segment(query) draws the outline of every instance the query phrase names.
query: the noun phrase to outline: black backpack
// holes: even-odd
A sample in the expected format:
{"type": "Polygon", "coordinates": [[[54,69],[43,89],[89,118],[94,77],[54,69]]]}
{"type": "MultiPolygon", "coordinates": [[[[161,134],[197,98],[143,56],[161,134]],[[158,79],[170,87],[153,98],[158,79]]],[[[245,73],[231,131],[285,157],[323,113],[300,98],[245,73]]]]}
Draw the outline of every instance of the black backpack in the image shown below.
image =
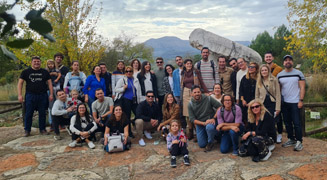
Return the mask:
{"type": "MultiPolygon", "coordinates": [[[[236,109],[235,105],[233,106],[232,107],[232,112],[234,117],[234,121],[232,122],[235,122],[236,114],[236,109]]],[[[224,118],[224,114],[225,108],[223,107],[220,108],[220,113],[223,120],[224,121],[225,121],[224,118]]]]}

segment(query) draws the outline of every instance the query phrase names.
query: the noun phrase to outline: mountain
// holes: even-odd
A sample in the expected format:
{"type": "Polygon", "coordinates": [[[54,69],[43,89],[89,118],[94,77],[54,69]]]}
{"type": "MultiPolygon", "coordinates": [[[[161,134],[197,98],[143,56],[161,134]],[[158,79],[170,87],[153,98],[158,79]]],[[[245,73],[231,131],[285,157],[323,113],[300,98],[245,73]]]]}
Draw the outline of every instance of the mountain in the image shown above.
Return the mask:
{"type": "MultiPolygon", "coordinates": [[[[146,45],[151,47],[154,49],[153,56],[154,58],[159,57],[163,57],[164,61],[175,59],[176,56],[179,55],[183,57],[188,56],[193,56],[201,53],[200,50],[193,48],[190,44],[188,40],[183,40],[177,37],[173,36],[166,36],[156,39],[152,38],[144,42],[146,45]]],[[[251,45],[249,41],[234,41],[236,42],[246,46],[247,46],[251,45]]]]}

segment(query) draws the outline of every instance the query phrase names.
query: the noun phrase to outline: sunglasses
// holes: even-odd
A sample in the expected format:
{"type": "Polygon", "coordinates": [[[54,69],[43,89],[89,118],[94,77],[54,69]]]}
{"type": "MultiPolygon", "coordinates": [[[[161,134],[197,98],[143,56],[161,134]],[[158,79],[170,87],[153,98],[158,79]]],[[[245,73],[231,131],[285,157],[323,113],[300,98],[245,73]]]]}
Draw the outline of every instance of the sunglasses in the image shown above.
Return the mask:
{"type": "Polygon", "coordinates": [[[247,68],[256,68],[256,66],[250,66],[247,68]]]}
{"type": "Polygon", "coordinates": [[[261,105],[257,105],[255,106],[251,106],[251,109],[259,108],[260,106],[261,105]]]}
{"type": "Polygon", "coordinates": [[[146,96],[149,98],[154,98],[154,96],[146,96]]]}
{"type": "Polygon", "coordinates": [[[160,64],[164,63],[162,62],[164,61],[158,61],[155,63],[160,64]]]}
{"type": "Polygon", "coordinates": [[[132,73],[134,71],[124,71],[127,73],[132,73]]]}

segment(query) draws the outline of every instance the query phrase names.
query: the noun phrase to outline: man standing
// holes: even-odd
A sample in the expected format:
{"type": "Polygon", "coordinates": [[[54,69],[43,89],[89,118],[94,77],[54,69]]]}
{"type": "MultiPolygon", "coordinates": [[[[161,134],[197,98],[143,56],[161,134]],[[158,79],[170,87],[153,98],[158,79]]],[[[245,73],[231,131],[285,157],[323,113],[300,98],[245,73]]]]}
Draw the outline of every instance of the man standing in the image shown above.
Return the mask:
{"type": "MultiPolygon", "coordinates": [[[[271,71],[272,75],[276,77],[283,69],[279,66],[277,64],[273,63],[274,57],[271,52],[266,52],[268,53],[265,53],[264,59],[267,64],[269,67],[271,71]]],[[[277,123],[277,131],[278,131],[276,143],[281,143],[282,141],[282,136],[283,126],[282,121],[280,113],[276,118],[277,123]]]]}
{"type": "Polygon", "coordinates": [[[238,70],[237,59],[235,58],[231,58],[229,61],[229,65],[233,70],[233,71],[230,77],[231,83],[232,84],[233,96],[235,99],[236,93],[236,76],[239,69],[238,70]]]}
{"type": "Polygon", "coordinates": [[[105,96],[110,97],[112,96],[112,86],[111,88],[112,83],[111,83],[112,81],[111,80],[112,76],[111,78],[111,73],[107,71],[107,68],[105,63],[103,62],[99,63],[99,64],[101,71],[100,77],[105,79],[106,92],[105,96]]]}
{"type": "Polygon", "coordinates": [[[238,147],[240,134],[243,132],[244,126],[242,120],[242,112],[240,107],[234,104],[234,102],[231,95],[226,94],[222,97],[222,101],[223,107],[221,107],[218,111],[217,115],[218,121],[218,125],[216,128],[217,130],[222,132],[222,137],[220,145],[220,149],[221,153],[226,153],[229,151],[230,147],[233,147],[233,155],[238,155],[238,147]]]}
{"type": "Polygon", "coordinates": [[[97,88],[95,92],[95,97],[98,99],[92,103],[92,114],[93,118],[97,124],[98,128],[98,132],[99,130],[102,134],[101,138],[103,136],[105,129],[106,122],[109,118],[113,111],[114,104],[112,98],[110,97],[105,97],[104,94],[103,90],[101,88],[97,88]]]}
{"type": "Polygon", "coordinates": [[[302,140],[302,129],[300,115],[300,110],[303,106],[303,101],[305,94],[305,78],[302,72],[293,68],[293,58],[290,54],[283,57],[283,64],[285,69],[277,75],[277,77],[281,86],[281,92],[283,99],[284,103],[282,105],[282,109],[283,117],[287,132],[288,136],[288,141],[281,146],[285,147],[294,146],[294,151],[300,151],[303,149],[302,140]],[[294,130],[295,132],[295,138],[294,135],[294,130]]]}
{"type": "Polygon", "coordinates": [[[48,134],[46,130],[46,111],[48,107],[49,101],[53,100],[53,91],[52,84],[49,72],[42,68],[40,68],[41,64],[41,60],[37,55],[32,57],[31,67],[27,69],[22,72],[18,81],[18,100],[23,103],[22,89],[24,81],[26,81],[25,107],[25,116],[24,121],[25,137],[30,136],[31,129],[32,123],[32,119],[34,111],[37,110],[39,114],[39,129],[41,134],[48,134]],[[50,92],[48,98],[47,90],[48,88],[50,92]]]}
{"type": "MultiPolygon", "coordinates": [[[[69,125],[70,123],[70,119],[72,115],[71,113],[76,106],[71,106],[68,108],[69,105],[68,102],[67,96],[63,90],[59,90],[56,92],[57,98],[57,99],[54,104],[51,113],[52,113],[52,117],[55,135],[54,138],[56,140],[61,140],[60,132],[59,129],[59,125],[69,125]]],[[[69,129],[68,131],[67,129],[68,133],[70,133],[69,129]]]]}
{"type": "Polygon", "coordinates": [[[165,91],[163,87],[163,80],[165,76],[164,61],[162,57],[158,57],[157,59],[156,57],[156,64],[158,69],[156,70],[155,71],[156,80],[157,84],[158,98],[158,103],[160,110],[160,119],[162,119],[162,107],[165,94],[165,91]]]}
{"type": "Polygon", "coordinates": [[[208,47],[203,47],[201,51],[201,53],[202,59],[198,62],[195,64],[195,68],[199,70],[200,73],[204,83],[209,92],[212,92],[214,84],[215,84],[220,82],[219,77],[218,70],[217,72],[217,67],[213,61],[214,60],[208,60],[209,55],[209,51],[208,47]]]}
{"type": "Polygon", "coordinates": [[[206,151],[211,151],[214,145],[213,143],[214,141],[214,137],[219,133],[216,129],[217,124],[215,119],[214,118],[215,112],[216,114],[216,109],[220,107],[221,105],[220,103],[213,98],[209,96],[202,94],[199,86],[193,86],[191,92],[192,90],[192,98],[188,106],[189,115],[190,121],[196,125],[196,132],[198,144],[200,148],[202,148],[206,147],[206,151]]]}
{"type": "Polygon", "coordinates": [[[239,70],[237,73],[236,78],[236,104],[240,103],[239,102],[239,93],[240,83],[243,77],[247,72],[248,70],[247,63],[244,58],[239,58],[237,61],[238,66],[239,70]]]}
{"type": "Polygon", "coordinates": [[[180,76],[181,78],[181,73],[183,69],[183,60],[181,56],[176,56],[175,61],[178,67],[178,68],[173,71],[173,94],[178,104],[180,104],[180,92],[181,94],[180,86],[181,80],[180,76]]]}
{"type": "Polygon", "coordinates": [[[220,82],[222,86],[224,94],[227,94],[232,95],[233,91],[232,89],[231,76],[232,72],[233,74],[233,69],[226,66],[226,58],[225,56],[222,56],[218,57],[218,64],[219,66],[218,71],[220,79],[220,82]]]}
{"type": "Polygon", "coordinates": [[[283,69],[279,66],[277,64],[273,63],[274,57],[271,52],[266,52],[268,53],[265,53],[264,59],[267,64],[271,70],[272,75],[276,77],[278,73],[280,73],[283,69]]]}
{"type": "Polygon", "coordinates": [[[61,53],[56,53],[54,56],[55,62],[57,63],[58,67],[59,70],[61,74],[60,83],[60,89],[63,89],[63,86],[66,74],[69,72],[69,68],[65,66],[62,63],[63,58],[64,60],[64,55],[61,53]]]}
{"type": "Polygon", "coordinates": [[[159,124],[160,124],[159,115],[159,108],[158,104],[154,101],[155,96],[153,91],[147,91],[146,94],[146,100],[141,102],[138,106],[136,112],[136,118],[135,123],[137,134],[136,138],[139,138],[139,145],[141,146],[145,146],[145,143],[143,139],[143,132],[147,139],[152,139],[151,132],[149,131],[153,130],[156,130],[159,124]]]}

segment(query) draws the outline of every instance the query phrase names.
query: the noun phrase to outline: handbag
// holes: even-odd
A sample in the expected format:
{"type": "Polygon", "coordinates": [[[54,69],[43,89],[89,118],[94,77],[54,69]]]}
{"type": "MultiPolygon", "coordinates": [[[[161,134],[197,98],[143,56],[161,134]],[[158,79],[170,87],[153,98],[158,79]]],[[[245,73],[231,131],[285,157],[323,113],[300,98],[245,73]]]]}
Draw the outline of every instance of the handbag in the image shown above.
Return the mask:
{"type": "Polygon", "coordinates": [[[107,146],[106,151],[110,153],[116,152],[120,152],[124,150],[123,145],[124,147],[123,141],[124,143],[124,134],[111,134],[113,135],[106,137],[108,138],[108,142],[107,146]]]}
{"type": "MultiPolygon", "coordinates": [[[[115,99],[114,102],[114,106],[121,106],[122,108],[123,104],[123,97],[124,93],[122,93],[120,97],[115,99]]],[[[123,81],[124,85],[126,85],[124,78],[123,81]]]]}

